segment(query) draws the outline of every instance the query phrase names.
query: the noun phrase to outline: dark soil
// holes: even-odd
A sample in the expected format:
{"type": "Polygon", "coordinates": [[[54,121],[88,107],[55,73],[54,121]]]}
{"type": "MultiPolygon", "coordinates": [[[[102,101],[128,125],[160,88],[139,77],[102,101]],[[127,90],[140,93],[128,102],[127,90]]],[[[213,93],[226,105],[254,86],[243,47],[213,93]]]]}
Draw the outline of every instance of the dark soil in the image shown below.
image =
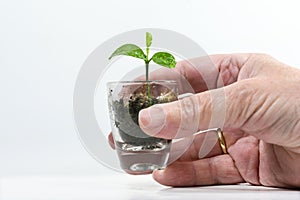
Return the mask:
{"type": "Polygon", "coordinates": [[[125,95],[118,100],[114,101],[112,106],[115,117],[115,125],[119,131],[120,136],[126,143],[134,145],[150,145],[159,142],[162,138],[151,137],[144,133],[140,128],[138,123],[138,119],[139,111],[152,105],[157,104],[170,102],[178,99],[175,94],[167,88],[161,85],[155,84],[151,84],[150,89],[150,99],[147,95],[147,89],[146,85],[140,87],[136,89],[132,92],[127,95],[125,95]]]}

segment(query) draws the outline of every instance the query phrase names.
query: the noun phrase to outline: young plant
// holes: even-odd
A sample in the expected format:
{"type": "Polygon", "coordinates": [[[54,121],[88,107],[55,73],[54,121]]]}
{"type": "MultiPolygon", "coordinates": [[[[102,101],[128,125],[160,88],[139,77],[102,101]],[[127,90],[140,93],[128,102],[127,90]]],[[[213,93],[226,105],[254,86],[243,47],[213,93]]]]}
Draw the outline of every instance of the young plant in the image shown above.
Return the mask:
{"type": "Polygon", "coordinates": [[[159,65],[169,68],[174,68],[176,64],[175,58],[172,54],[165,52],[158,52],[154,54],[150,59],[149,56],[149,47],[151,46],[152,42],[152,35],[148,32],[146,32],[146,53],[138,46],[134,44],[125,44],[116,49],[109,58],[110,59],[113,57],[121,55],[129,56],[141,59],[145,62],[146,75],[147,91],[147,95],[150,100],[150,95],[149,76],[149,63],[152,61],[159,65]]]}

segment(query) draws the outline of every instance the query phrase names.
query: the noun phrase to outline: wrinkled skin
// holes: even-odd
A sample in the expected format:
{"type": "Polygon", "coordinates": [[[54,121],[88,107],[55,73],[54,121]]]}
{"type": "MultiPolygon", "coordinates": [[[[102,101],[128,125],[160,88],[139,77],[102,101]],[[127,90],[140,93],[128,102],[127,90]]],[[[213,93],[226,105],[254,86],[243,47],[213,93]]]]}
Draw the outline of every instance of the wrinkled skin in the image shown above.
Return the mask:
{"type": "Polygon", "coordinates": [[[193,68],[188,62],[184,61],[178,63],[175,70],[186,78],[197,93],[193,96],[171,103],[160,105],[156,105],[141,111],[139,115],[140,126],[149,135],[165,138],[178,138],[188,136],[195,132],[194,128],[196,123],[197,130],[203,130],[209,127],[210,120],[216,120],[216,124],[223,130],[229,154],[223,154],[218,142],[209,154],[203,157],[198,156],[199,149],[203,142],[204,134],[197,135],[193,143],[185,153],[176,161],[163,170],[158,170],[153,172],[154,179],[161,184],[171,186],[190,186],[239,183],[246,182],[256,185],[295,188],[300,188],[300,70],[288,66],[267,55],[259,54],[234,54],[232,55],[214,55],[209,57],[217,68],[216,72],[196,73],[206,66],[201,62],[201,58],[193,60],[198,69],[193,68]],[[216,85],[213,90],[207,90],[202,77],[211,76],[216,77],[209,80],[216,85]],[[225,109],[224,123],[217,124],[219,119],[212,118],[213,113],[221,112],[225,109]],[[182,105],[189,105],[189,112],[184,112],[182,105]],[[216,99],[212,101],[212,93],[216,99]]]}

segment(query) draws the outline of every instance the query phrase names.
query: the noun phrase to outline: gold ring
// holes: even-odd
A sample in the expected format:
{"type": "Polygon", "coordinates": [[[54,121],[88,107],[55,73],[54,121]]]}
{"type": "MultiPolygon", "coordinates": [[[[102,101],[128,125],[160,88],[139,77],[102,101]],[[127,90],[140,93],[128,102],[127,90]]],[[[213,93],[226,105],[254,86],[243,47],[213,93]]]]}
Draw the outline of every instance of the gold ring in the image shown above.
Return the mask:
{"type": "Polygon", "coordinates": [[[225,139],[222,131],[219,127],[217,130],[218,140],[223,153],[223,154],[227,154],[228,153],[227,150],[225,139]]]}

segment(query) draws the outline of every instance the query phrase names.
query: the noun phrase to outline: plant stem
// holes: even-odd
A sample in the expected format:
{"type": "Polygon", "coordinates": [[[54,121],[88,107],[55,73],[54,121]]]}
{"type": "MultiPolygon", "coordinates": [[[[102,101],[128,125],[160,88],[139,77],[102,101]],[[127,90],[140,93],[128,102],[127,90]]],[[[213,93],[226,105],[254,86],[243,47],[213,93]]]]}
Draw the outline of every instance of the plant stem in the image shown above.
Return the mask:
{"type": "Polygon", "coordinates": [[[148,78],[149,70],[149,62],[145,62],[146,68],[146,78],[147,90],[147,94],[149,100],[150,98],[150,92],[149,77],[148,78]]]}

